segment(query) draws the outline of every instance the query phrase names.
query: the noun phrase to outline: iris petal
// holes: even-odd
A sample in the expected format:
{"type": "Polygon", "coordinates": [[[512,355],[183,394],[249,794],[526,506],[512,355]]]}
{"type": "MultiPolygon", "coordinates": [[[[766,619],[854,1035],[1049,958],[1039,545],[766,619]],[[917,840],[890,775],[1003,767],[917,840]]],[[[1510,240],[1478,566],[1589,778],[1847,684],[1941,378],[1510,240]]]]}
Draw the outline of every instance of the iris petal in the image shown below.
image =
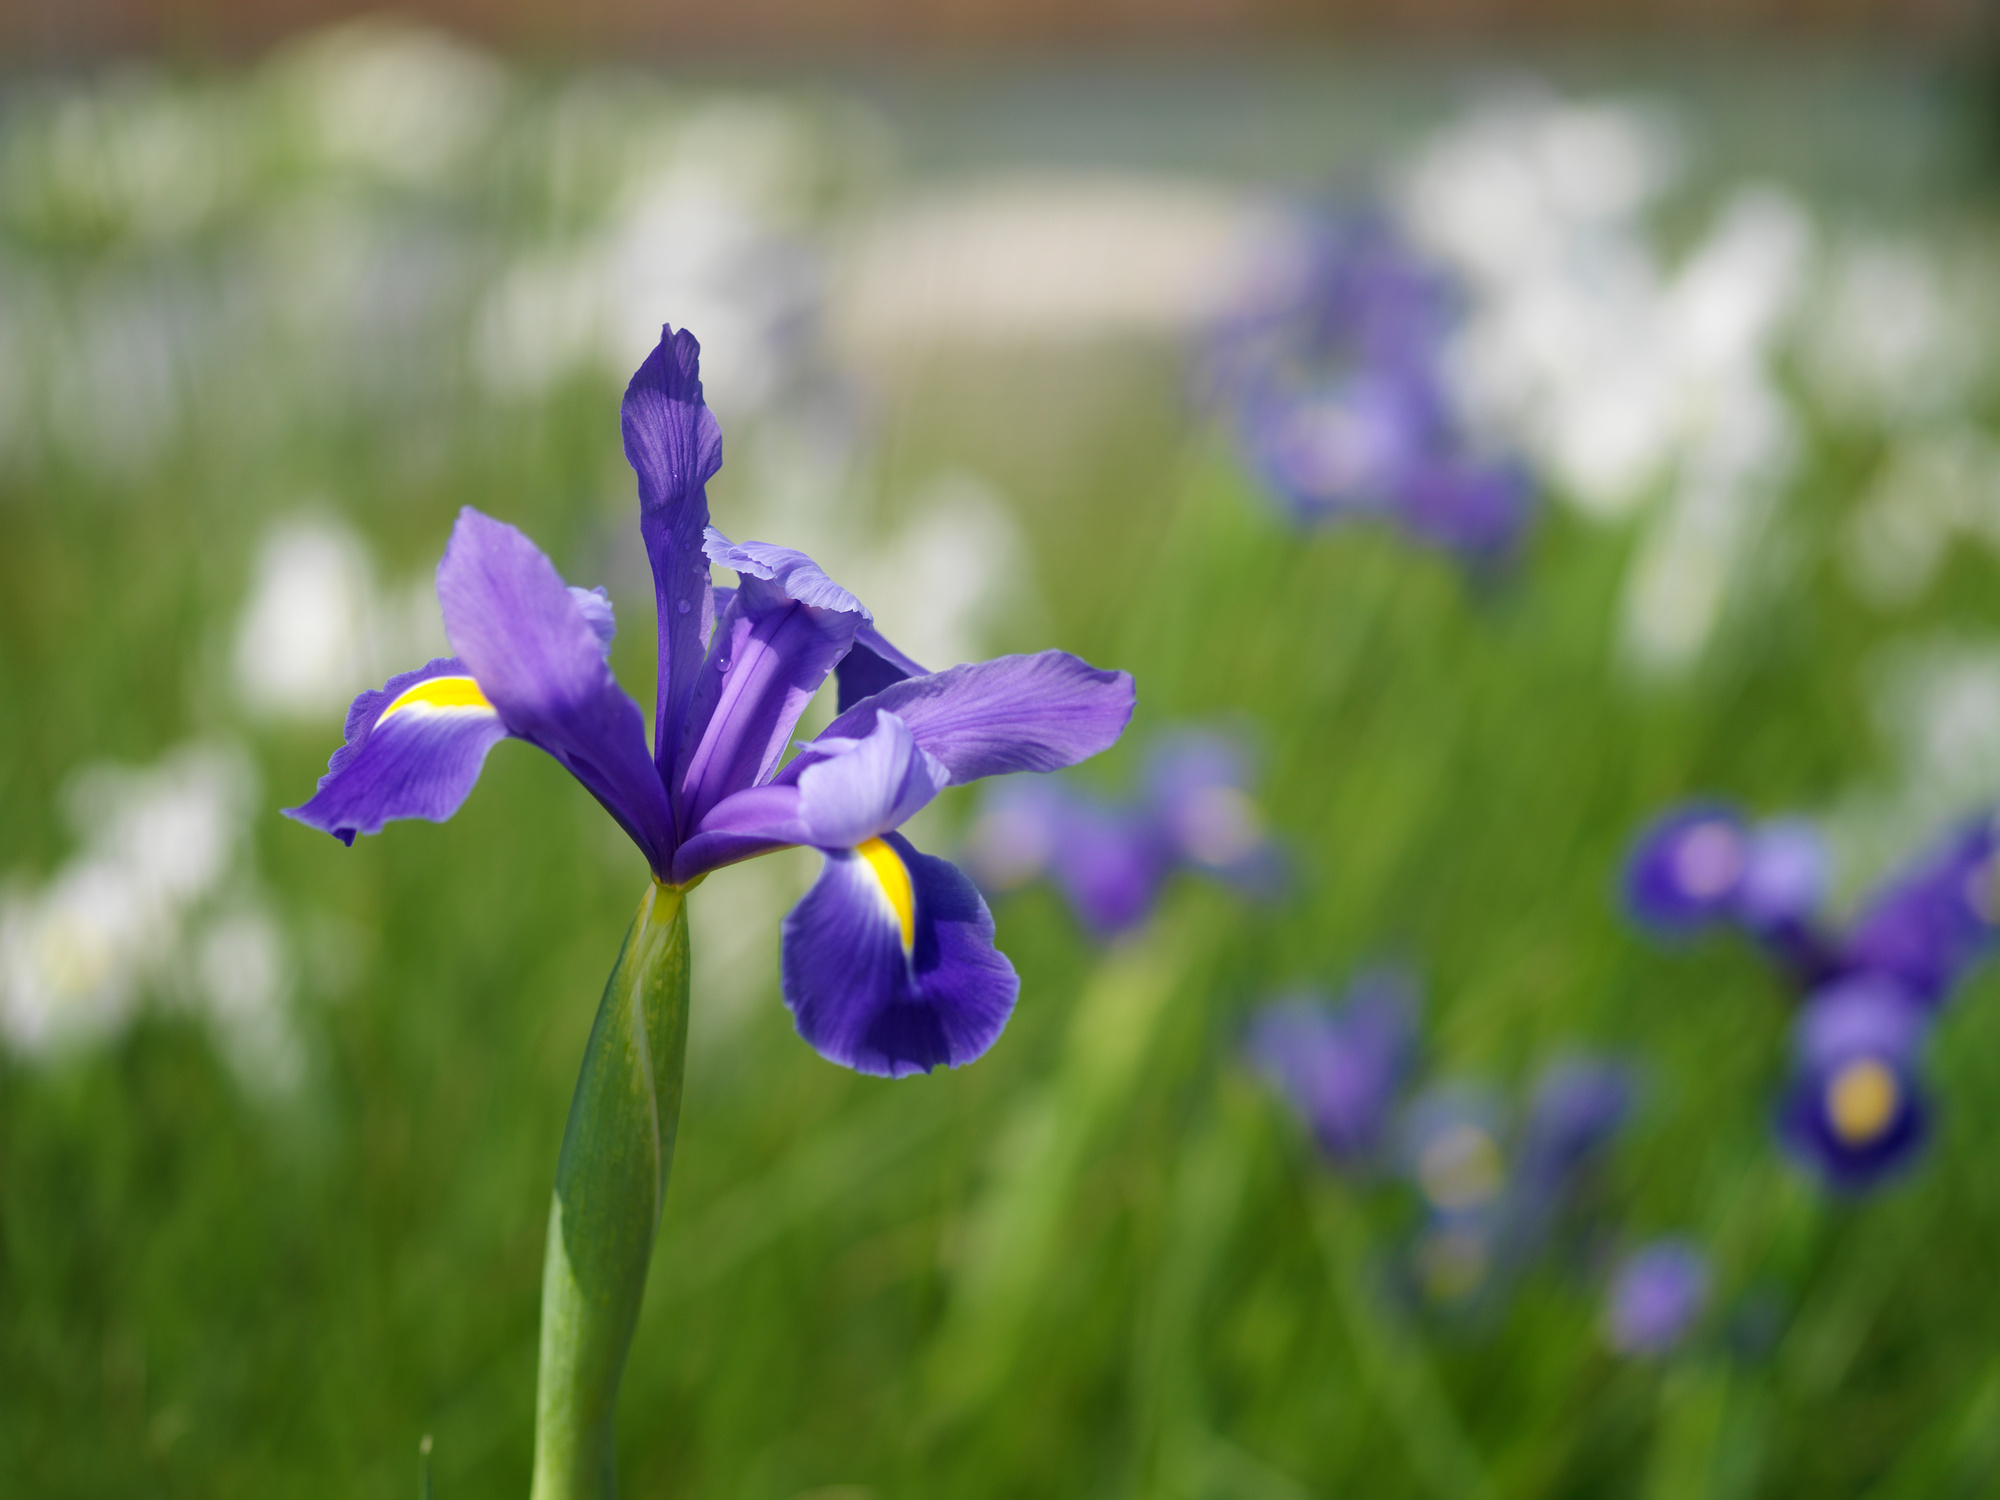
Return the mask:
{"type": "Polygon", "coordinates": [[[802,553],[755,543],[737,546],[711,532],[711,556],[739,571],[741,583],[715,627],[706,663],[692,695],[673,785],[677,788],[680,828],[692,832],[722,798],[761,782],[776,765],[805,706],[850,645],[867,612],[802,553]]]}
{"type": "Polygon", "coordinates": [[[896,682],[838,715],[824,737],[858,739],[872,730],[878,712],[892,712],[907,724],[917,743],[946,767],[955,784],[1015,771],[1050,771],[1069,766],[1107,749],[1123,731],[1136,701],[1132,678],[1125,672],[1100,670],[1068,653],[1051,650],[1032,655],[1007,656],[896,682]]]}
{"type": "Polygon", "coordinates": [[[629,383],[621,413],[624,449],[638,479],[642,533],[653,571],[657,603],[659,675],[654,745],[658,775],[665,782],[680,746],[680,729],[700,670],[715,617],[702,538],[709,519],[705,485],[722,464],[721,435],[714,416],[706,406],[699,374],[699,343],[684,329],[676,334],[669,325],[629,383]]]}
{"type": "Polygon", "coordinates": [[[784,995],[802,1037],[826,1058],[864,1073],[895,1077],[973,1061],[990,1047],[1010,1017],[1020,986],[1010,962],[994,948],[992,917],[969,880],[946,861],[920,854],[897,834],[881,839],[908,877],[912,907],[908,946],[894,892],[886,887],[877,850],[873,859],[856,850],[830,851],[818,881],[784,921],[782,971],[784,995]]]}
{"type": "Polygon", "coordinates": [[[459,660],[444,657],[390,679],[383,689],[359,694],[347,716],[345,743],[334,754],[314,796],[285,814],[352,844],[355,835],[377,833],[389,820],[415,817],[441,823],[453,815],[469,793],[492,746],[507,736],[508,730],[459,660]]]}
{"type": "Polygon", "coordinates": [[[578,602],[545,555],[521,532],[468,507],[462,511],[438,570],[438,592],[448,638],[508,730],[553,755],[595,795],[647,855],[656,871],[664,871],[673,845],[671,812],[646,747],[641,710],[618,686],[607,665],[602,631],[609,617],[578,602]]]}
{"type": "Polygon", "coordinates": [[[873,625],[865,625],[856,632],[853,647],[836,668],[838,691],[836,712],[843,713],[863,699],[907,678],[928,675],[927,670],[891,643],[873,625]]]}

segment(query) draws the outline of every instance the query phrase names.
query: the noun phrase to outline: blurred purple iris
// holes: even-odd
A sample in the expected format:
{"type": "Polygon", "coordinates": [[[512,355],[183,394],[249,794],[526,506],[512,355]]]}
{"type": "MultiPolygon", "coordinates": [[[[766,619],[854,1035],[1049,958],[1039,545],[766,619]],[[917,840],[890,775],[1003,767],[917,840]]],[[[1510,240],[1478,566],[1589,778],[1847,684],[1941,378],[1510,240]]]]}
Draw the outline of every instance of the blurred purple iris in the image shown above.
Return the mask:
{"type": "Polygon", "coordinates": [[[1711,1279],[1705,1257],[1688,1240],[1672,1238],[1650,1242],[1628,1257],[1614,1273],[1608,1293],[1605,1332],[1612,1349],[1633,1357],[1658,1357],[1671,1351],[1685,1338],[1705,1308],[1711,1279]]]}
{"type": "Polygon", "coordinates": [[[1624,879],[1627,908],[1642,925],[1664,936],[1685,936],[1727,922],[1783,948],[1807,936],[1817,919],[1829,885],[1829,863],[1822,840],[1810,824],[1800,819],[1779,819],[1751,825],[1734,806],[1701,800],[1669,810],[1642,834],[1628,860],[1624,879]]]}
{"type": "Polygon", "coordinates": [[[1988,814],[1961,824],[1896,875],[1864,903],[1839,947],[1843,970],[1891,977],[1907,996],[1933,1007],[1941,1003],[1967,971],[1990,951],[1995,938],[1995,896],[1996,819],[1988,814]]]}
{"type": "Polygon", "coordinates": [[[782,991],[804,1038],[828,1058],[861,1071],[895,1076],[970,1061],[990,1047],[1010,1015],[1019,986],[976,888],[948,862],[919,853],[895,830],[946,785],[1014,771],[1050,771],[1092,756],[1117,740],[1133,708],[1133,681],[1055,650],[926,672],[877,633],[869,611],[800,552],[761,543],[735,544],[709,526],[705,484],[721,465],[720,431],[703,398],[695,338],[668,329],[628,386],[622,416],[625,451],[638,476],[642,532],[656,584],[659,668],[651,752],[641,711],[609,672],[612,608],[602,592],[570,588],[526,535],[469,507],[461,512],[437,574],[438,595],[454,652],[359,696],[316,794],[289,814],[348,842],[397,818],[448,819],[468,795],[493,745],[518,737],[552,754],[599,800],[645,855],[657,881],[686,888],[718,867],[786,846],[811,845],[824,856],[820,878],[784,921],[782,991]],[[832,725],[779,766],[803,707],[831,673],[840,677],[840,711],[832,725]],[[712,562],[738,574],[736,589],[710,587],[712,562]]]}
{"type": "Polygon", "coordinates": [[[1283,885],[1285,862],[1248,790],[1254,781],[1251,757],[1239,740],[1217,731],[1186,730],[1165,736],[1151,749],[1139,799],[1118,805],[1051,778],[1000,784],[986,796],[968,838],[964,855],[977,882],[990,893],[1005,892],[1046,876],[1054,882],[1083,923],[1099,938],[1115,937],[1145,921],[1171,874],[1185,867],[1211,876],[1248,894],[1267,897],[1283,885]]]}
{"type": "Polygon", "coordinates": [[[1927,1021],[1922,1007],[1890,979],[1861,974],[1813,995],[1794,1025],[1794,1076],[1779,1112],[1779,1134],[1789,1154],[1831,1186],[1850,1193],[1872,1188],[1912,1163],[1928,1136],[1929,1114],[1915,1071],[1927,1021]]]}
{"type": "Polygon", "coordinates": [[[1419,998],[1415,982],[1400,970],[1380,969],[1356,977],[1337,1008],[1316,995],[1298,995],[1270,1004],[1254,1020],[1246,1045],[1247,1055],[1291,1104],[1327,1155],[1345,1167],[1362,1168],[1377,1163],[1397,1098],[1415,1060],[1419,998]]]}
{"type": "Polygon", "coordinates": [[[1442,364],[1456,312],[1454,289],[1443,270],[1425,260],[1378,216],[1320,215],[1302,225],[1303,249],[1292,273],[1257,289],[1254,306],[1219,330],[1210,349],[1210,384],[1251,467],[1301,524],[1370,516],[1388,519],[1419,540],[1476,561],[1493,561],[1512,552],[1529,518],[1532,496],[1526,470],[1515,461],[1481,452],[1454,406],[1442,364]]]}

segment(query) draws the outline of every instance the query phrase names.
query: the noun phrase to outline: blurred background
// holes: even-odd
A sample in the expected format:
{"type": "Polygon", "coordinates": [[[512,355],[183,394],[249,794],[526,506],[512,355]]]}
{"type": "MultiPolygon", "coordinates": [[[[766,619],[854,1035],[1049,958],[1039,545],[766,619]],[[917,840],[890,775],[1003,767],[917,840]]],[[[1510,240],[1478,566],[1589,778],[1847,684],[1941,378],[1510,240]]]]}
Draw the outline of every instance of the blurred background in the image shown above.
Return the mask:
{"type": "Polygon", "coordinates": [[[506,745],[452,824],[404,823],[349,850],[277,814],[311,793],[354,693],[445,649],[430,576],[460,505],[515,523],[620,612],[613,666],[646,703],[653,603],[617,423],[619,392],[664,320],[697,333],[727,460],[709,494],[723,530],[808,550],[929,666],[1055,645],[1136,674],[1140,709],[1120,747],[1063,780],[948,792],[911,831],[986,885],[1023,997],[995,1050],[966,1070],[890,1084],[825,1064],[795,1036],[777,991],[777,924],[817,869],[801,851],[718,872],[691,897],[697,983],[678,1162],[620,1412],[629,1493],[755,1497],[1975,1495],[2000,1489],[2000,989],[1985,972],[2000,763],[2000,41],[1971,0],[1084,5],[436,5],[389,18],[324,4],[92,4],[9,6],[0,31],[0,1489],[29,1496],[410,1494],[425,1433],[444,1500],[526,1484],[546,1199],[583,1037],[646,873],[642,858],[548,758],[506,745]],[[1854,987],[1896,992],[1872,1030],[1854,987]]]}

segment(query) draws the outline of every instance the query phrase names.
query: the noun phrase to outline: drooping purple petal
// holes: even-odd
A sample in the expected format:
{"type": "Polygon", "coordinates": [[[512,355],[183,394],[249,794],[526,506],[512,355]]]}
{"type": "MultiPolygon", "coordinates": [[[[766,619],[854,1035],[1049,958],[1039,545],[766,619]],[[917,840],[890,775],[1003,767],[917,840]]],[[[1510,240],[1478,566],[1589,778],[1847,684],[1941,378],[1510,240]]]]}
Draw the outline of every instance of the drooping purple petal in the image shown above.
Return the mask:
{"type": "Polygon", "coordinates": [[[388,820],[413,817],[442,823],[460,807],[478,776],[488,751],[509,732],[462,662],[455,658],[441,658],[391,678],[383,689],[362,692],[353,702],[346,719],[344,744],[335,752],[314,796],[285,814],[352,844],[355,835],[378,833],[388,820]]]}
{"type": "Polygon", "coordinates": [[[836,713],[844,713],[856,703],[899,681],[912,677],[927,675],[927,670],[891,643],[872,625],[863,625],[856,633],[852,648],[836,667],[837,691],[836,713]]]}
{"type": "Polygon", "coordinates": [[[1607,1299],[1605,1337],[1615,1351],[1633,1357],[1658,1357],[1679,1344],[1699,1317],[1707,1301],[1709,1278],[1706,1259],[1689,1241],[1668,1238],[1648,1244],[1627,1259],[1614,1274],[1607,1299]]]}
{"type": "Polygon", "coordinates": [[[661,339],[628,383],[621,414],[624,449],[638,479],[642,533],[654,575],[658,619],[659,665],[653,750],[660,779],[665,782],[681,742],[681,727],[714,621],[707,559],[701,542],[709,520],[705,486],[722,462],[720,430],[705,402],[699,374],[699,344],[690,332],[663,327],[661,339]]]}
{"type": "Polygon", "coordinates": [[[665,873],[674,844],[672,819],[666,797],[646,750],[643,719],[636,704],[618,686],[606,662],[605,612],[579,604],[546,556],[521,532],[468,507],[461,513],[438,570],[438,591],[448,638],[508,730],[550,753],[591,791],[646,854],[656,872],[665,873]]]}
{"type": "Polygon", "coordinates": [[[716,626],[704,667],[689,701],[682,750],[676,761],[674,785],[681,829],[692,832],[720,800],[767,778],[787,745],[799,715],[869,617],[860,602],[828,578],[805,554],[761,544],[733,544],[711,530],[708,550],[717,562],[739,570],[740,584],[716,626]]]}
{"type": "Polygon", "coordinates": [[[1748,839],[1742,819],[1734,809],[1720,803],[1696,802],[1670,811],[1645,830],[1629,858],[1625,874],[1625,892],[1629,910],[1640,924],[1669,936],[1689,934],[1730,915],[1748,860],[1748,839]]]}
{"type": "Polygon", "coordinates": [[[908,725],[918,744],[946,766],[955,785],[1014,771],[1049,771],[1072,765],[1111,746],[1129,721],[1135,697],[1132,679],[1126,672],[1100,670],[1065,652],[1050,650],[1032,655],[1006,656],[897,682],[840,714],[824,733],[835,738],[860,738],[869,732],[879,711],[893,712],[908,725]]]}
{"type": "Polygon", "coordinates": [[[1918,1055],[1926,1028],[1922,1006],[1888,978],[1864,974],[1835,984],[1812,997],[1794,1024],[1795,1068],[1779,1117],[1779,1137],[1792,1157],[1838,1191],[1857,1192],[1871,1188],[1912,1164],[1928,1137],[1929,1113],[1917,1074],[1918,1055]]]}
{"type": "Polygon", "coordinates": [[[900,835],[889,834],[859,850],[826,851],[820,879],[783,922],[782,989],[801,1036],[825,1057],[863,1073],[894,1077],[970,1062],[990,1048],[1011,1014],[1020,986],[1009,961],[993,947],[993,921],[973,885],[949,863],[916,852],[900,835]]]}

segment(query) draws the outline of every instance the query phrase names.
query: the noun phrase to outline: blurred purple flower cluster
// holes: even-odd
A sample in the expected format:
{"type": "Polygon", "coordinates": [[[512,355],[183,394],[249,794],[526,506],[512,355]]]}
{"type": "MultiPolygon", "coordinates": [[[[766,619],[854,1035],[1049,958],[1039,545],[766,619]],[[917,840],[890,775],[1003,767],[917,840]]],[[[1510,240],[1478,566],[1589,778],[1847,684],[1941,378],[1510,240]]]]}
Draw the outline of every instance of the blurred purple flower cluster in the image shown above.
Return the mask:
{"type": "Polygon", "coordinates": [[[1240,737],[1212,729],[1183,729],[1163,736],[1151,748],[1137,797],[1114,803],[1059,777],[1022,778],[988,793],[971,828],[962,856],[978,885],[989,894],[1003,893],[1042,878],[1051,879],[1091,934],[1105,940],[1135,929],[1149,916],[1169,878],[1179,869],[1195,870],[1252,896],[1269,897],[1282,889],[1288,869],[1282,847],[1268,835],[1261,812],[1250,795],[1254,780],[1253,756],[1240,737]]]}
{"type": "Polygon", "coordinates": [[[1229,421],[1247,464],[1302,525],[1369,516],[1390,521],[1417,540],[1483,564],[1512,554],[1531,514],[1532,490],[1526,469],[1512,457],[1491,452],[1473,436],[1445,377],[1445,351],[1457,314],[1456,288],[1445,269],[1419,255],[1387,222],[1373,215],[1321,211],[1299,221],[1299,255],[1255,290],[1247,307],[1214,331],[1205,368],[1210,399],[1229,421]]]}
{"type": "Polygon", "coordinates": [[[1561,1057],[1541,1070],[1518,1113],[1488,1089],[1451,1079],[1412,1089],[1419,1062],[1419,989],[1402,969],[1367,970],[1354,979],[1337,1005],[1314,993],[1289,995],[1261,1009],[1245,1041],[1249,1060],[1291,1104],[1329,1160],[1355,1177],[1392,1176],[1414,1188],[1421,1215],[1407,1264],[1408,1283],[1422,1301],[1441,1310],[1464,1311],[1490,1304],[1545,1248],[1590,1226],[1599,1165],[1632,1112],[1636,1088],[1631,1069],[1607,1058],[1561,1057]]]}
{"type": "Polygon", "coordinates": [[[1931,1022],[1994,942],[1994,857],[2000,850],[2000,825],[1990,813],[1959,824],[1866,896],[1850,921],[1837,924],[1825,910],[1830,873],[1825,848],[1808,824],[1789,819],[1752,824],[1728,804],[1700,801],[1670,811],[1643,833],[1625,868],[1627,906],[1640,925],[1665,937],[1687,936],[1714,926],[1732,926],[1756,939],[1805,996],[1794,1024],[1792,1076],[1779,1112],[1779,1136],[1790,1154],[1834,1189],[1851,1192],[1869,1189],[1913,1162],[1928,1136],[1929,1109],[1918,1074],[1922,1048],[1931,1022]]]}

